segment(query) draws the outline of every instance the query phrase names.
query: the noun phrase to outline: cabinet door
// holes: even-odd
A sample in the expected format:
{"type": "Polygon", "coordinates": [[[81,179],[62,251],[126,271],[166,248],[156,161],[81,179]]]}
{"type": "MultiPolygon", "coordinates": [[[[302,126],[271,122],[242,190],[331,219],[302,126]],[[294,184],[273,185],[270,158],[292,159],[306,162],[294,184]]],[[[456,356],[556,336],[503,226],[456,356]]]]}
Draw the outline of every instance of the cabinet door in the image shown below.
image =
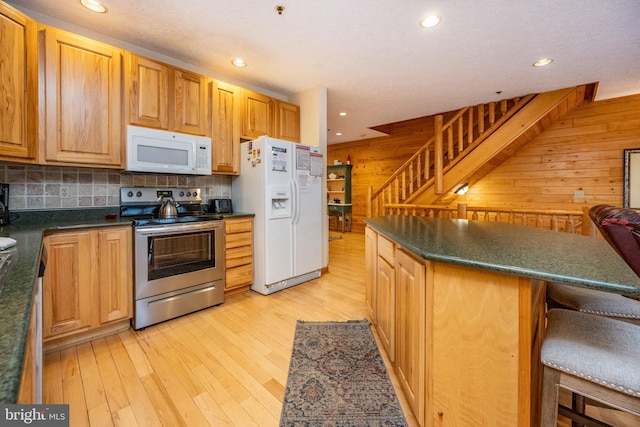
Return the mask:
{"type": "Polygon", "coordinates": [[[97,231],[97,258],[94,263],[98,266],[97,291],[99,300],[97,304],[98,312],[98,324],[100,325],[117,320],[130,318],[132,314],[133,288],[132,280],[133,276],[132,269],[132,227],[106,227],[97,231]]]}
{"type": "Polygon", "coordinates": [[[43,335],[44,339],[71,332],[87,330],[91,325],[92,299],[92,277],[91,273],[92,265],[91,237],[88,231],[83,232],[63,233],[45,236],[44,245],[47,255],[47,265],[43,279],[43,335]]]}
{"type": "Polygon", "coordinates": [[[377,303],[377,329],[383,345],[391,362],[395,361],[395,330],[396,294],[395,296],[396,284],[394,266],[382,257],[378,257],[377,264],[377,293],[376,297],[377,303]]]}
{"type": "Polygon", "coordinates": [[[206,78],[201,75],[187,71],[176,69],[174,72],[174,87],[173,100],[174,124],[173,128],[177,131],[197,135],[206,135],[208,128],[206,115],[207,97],[207,89],[206,78]]]}
{"type": "Polygon", "coordinates": [[[45,77],[45,142],[42,147],[44,163],[80,164],[101,167],[123,168],[123,159],[121,153],[123,129],[121,117],[122,65],[122,50],[56,29],[46,27],[41,30],[41,36],[44,43],[45,59],[44,69],[45,77]]]}
{"type": "Polygon", "coordinates": [[[234,86],[223,82],[211,81],[210,86],[212,137],[212,172],[222,174],[231,174],[235,175],[239,174],[240,163],[240,104],[241,100],[239,87],[234,86]]]}
{"type": "Polygon", "coordinates": [[[300,142],[300,110],[299,106],[281,101],[276,101],[275,122],[275,138],[282,139],[294,142],[300,142]]]}
{"type": "Polygon", "coordinates": [[[264,135],[273,136],[272,128],[273,118],[273,102],[271,98],[267,96],[250,91],[244,89],[243,94],[242,119],[242,138],[249,139],[254,139],[264,135]]]}
{"type": "Polygon", "coordinates": [[[376,292],[377,288],[376,284],[377,282],[376,272],[377,268],[377,233],[368,226],[365,230],[365,300],[367,308],[371,317],[371,321],[375,326],[377,322],[376,292]]]}
{"type": "Polygon", "coordinates": [[[127,85],[129,92],[129,123],[137,125],[159,129],[168,129],[169,69],[165,64],[127,53],[127,85]]]}
{"type": "Polygon", "coordinates": [[[402,250],[396,250],[396,337],[397,341],[395,367],[398,378],[416,418],[420,424],[424,426],[426,401],[426,376],[425,372],[426,332],[426,267],[423,261],[414,258],[402,250]]]}
{"type": "Polygon", "coordinates": [[[2,42],[0,46],[0,108],[2,112],[0,116],[0,157],[15,161],[21,159],[34,159],[37,128],[37,45],[36,23],[4,3],[0,3],[0,31],[2,42]]]}

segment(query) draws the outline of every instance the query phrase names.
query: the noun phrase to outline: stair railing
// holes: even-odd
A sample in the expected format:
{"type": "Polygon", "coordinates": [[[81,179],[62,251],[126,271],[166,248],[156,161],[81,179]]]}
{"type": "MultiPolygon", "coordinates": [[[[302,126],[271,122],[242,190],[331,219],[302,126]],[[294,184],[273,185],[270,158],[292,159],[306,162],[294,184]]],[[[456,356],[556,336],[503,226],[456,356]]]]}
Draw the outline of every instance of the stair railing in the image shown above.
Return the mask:
{"type": "Polygon", "coordinates": [[[532,99],[535,95],[524,96],[463,108],[444,124],[442,115],[435,116],[435,131],[433,136],[392,175],[383,183],[379,189],[369,193],[367,213],[368,217],[381,215],[384,205],[404,203],[430,185],[435,185],[436,193],[441,194],[445,191],[443,187],[443,177],[447,170],[451,168],[532,99]]]}
{"type": "Polygon", "coordinates": [[[470,207],[463,203],[459,203],[455,206],[424,205],[406,204],[386,204],[381,215],[405,215],[438,218],[461,219],[510,223],[572,234],[580,234],[594,237],[598,234],[588,215],[588,206],[579,211],[565,210],[517,209],[482,207],[470,207]]]}

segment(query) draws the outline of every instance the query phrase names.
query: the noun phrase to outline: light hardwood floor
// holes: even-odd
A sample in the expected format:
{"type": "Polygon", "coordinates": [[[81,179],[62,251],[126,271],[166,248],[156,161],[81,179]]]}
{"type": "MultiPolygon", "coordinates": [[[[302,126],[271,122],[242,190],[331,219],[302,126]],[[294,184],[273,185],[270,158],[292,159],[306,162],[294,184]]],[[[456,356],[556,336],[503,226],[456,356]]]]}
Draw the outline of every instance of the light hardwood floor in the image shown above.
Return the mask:
{"type": "MultiPolygon", "coordinates": [[[[296,323],[298,319],[314,321],[360,319],[367,318],[364,297],[364,234],[345,233],[344,238],[330,241],[329,272],[318,279],[268,296],[250,292],[227,299],[222,305],[195,313],[138,331],[128,331],[45,355],[44,380],[44,403],[69,403],[71,426],[217,426],[278,426],[296,323]]],[[[385,354],[381,352],[410,427],[417,426],[385,354]]],[[[559,426],[568,427],[570,423],[559,421],[559,426]]]]}

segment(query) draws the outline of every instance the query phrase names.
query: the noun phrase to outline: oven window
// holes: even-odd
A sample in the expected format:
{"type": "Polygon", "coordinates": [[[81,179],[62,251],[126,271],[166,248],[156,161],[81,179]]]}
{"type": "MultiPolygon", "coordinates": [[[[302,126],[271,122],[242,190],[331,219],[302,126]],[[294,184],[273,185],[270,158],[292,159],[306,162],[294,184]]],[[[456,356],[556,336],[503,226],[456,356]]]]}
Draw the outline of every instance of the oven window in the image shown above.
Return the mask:
{"type": "Polygon", "coordinates": [[[215,230],[201,232],[185,233],[171,235],[149,236],[147,240],[148,256],[148,280],[154,280],[162,278],[191,272],[209,268],[215,268],[215,230]]]}

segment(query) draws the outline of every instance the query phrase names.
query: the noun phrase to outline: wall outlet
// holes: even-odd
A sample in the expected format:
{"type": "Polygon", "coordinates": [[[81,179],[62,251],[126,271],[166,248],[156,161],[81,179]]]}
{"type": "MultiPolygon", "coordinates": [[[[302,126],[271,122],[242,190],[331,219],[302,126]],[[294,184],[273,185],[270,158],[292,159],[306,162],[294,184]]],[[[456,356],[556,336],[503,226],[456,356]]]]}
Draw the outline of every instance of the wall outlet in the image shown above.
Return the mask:
{"type": "Polygon", "coordinates": [[[574,198],[579,199],[581,199],[585,197],[585,195],[584,191],[575,191],[574,194],[574,198]]]}
{"type": "Polygon", "coordinates": [[[59,197],[62,199],[66,199],[70,198],[70,193],[69,188],[70,187],[61,185],[59,189],[59,197]]]}

